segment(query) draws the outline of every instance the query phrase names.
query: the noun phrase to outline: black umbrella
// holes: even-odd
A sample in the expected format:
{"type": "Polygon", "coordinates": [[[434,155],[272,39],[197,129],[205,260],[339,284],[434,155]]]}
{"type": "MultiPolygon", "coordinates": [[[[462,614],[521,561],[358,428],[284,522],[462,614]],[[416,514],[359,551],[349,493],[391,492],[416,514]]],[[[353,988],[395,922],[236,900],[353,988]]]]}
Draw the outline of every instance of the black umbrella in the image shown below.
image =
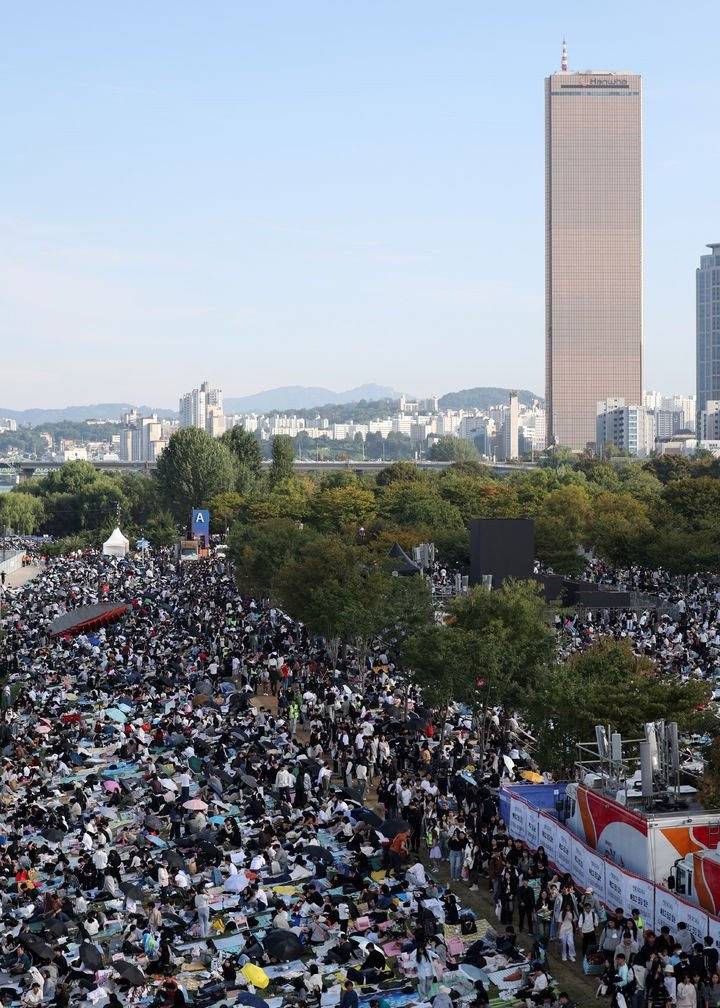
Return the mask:
{"type": "Polygon", "coordinates": [[[83,941],[79,950],[79,956],[81,963],[89,969],[94,971],[100,969],[103,964],[103,960],[102,955],[98,949],[89,941],[83,941]]]}
{"type": "Polygon", "coordinates": [[[48,961],[52,960],[54,955],[55,950],[47,942],[37,939],[29,939],[25,941],[25,946],[36,958],[48,961]]]}
{"type": "Polygon", "coordinates": [[[409,831],[410,828],[408,823],[403,820],[386,820],[379,828],[380,832],[389,839],[393,839],[399,832],[409,831]]]}
{"type": "Polygon", "coordinates": [[[172,868],[185,870],[187,866],[185,861],[178,851],[174,850],[166,850],[163,855],[168,866],[172,867],[172,868]]]}
{"type": "Polygon", "coordinates": [[[236,1004],[251,1006],[251,1008],[269,1008],[267,1002],[256,994],[252,994],[248,992],[241,992],[237,997],[235,1003],[236,1004]]]}
{"type": "Polygon", "coordinates": [[[44,830],[42,834],[48,841],[53,842],[61,842],[64,838],[66,834],[63,831],[52,828],[47,828],[49,829],[44,830]]]}
{"type": "Polygon", "coordinates": [[[320,770],[321,766],[320,762],[314,759],[308,759],[304,764],[306,770],[310,776],[313,781],[315,781],[320,770]]]}
{"type": "Polygon", "coordinates": [[[121,961],[113,963],[113,967],[120,977],[132,986],[140,986],[145,985],[148,981],[143,971],[133,964],[122,959],[121,961]]]}
{"type": "Polygon", "coordinates": [[[251,788],[255,788],[258,786],[258,782],[255,777],[245,773],[241,773],[239,776],[242,783],[247,786],[251,788]]]}
{"type": "Polygon", "coordinates": [[[120,887],[126,896],[138,902],[143,902],[147,895],[146,891],[139,886],[133,883],[127,883],[123,882],[120,887]]]}
{"type": "Polygon", "coordinates": [[[310,845],[302,850],[302,854],[314,862],[318,862],[327,865],[334,863],[334,859],[330,851],[318,845],[310,845]]]}
{"type": "Polygon", "coordinates": [[[378,814],[366,808],[354,808],[350,810],[350,816],[355,820],[359,822],[364,822],[375,828],[379,828],[382,825],[383,821],[378,814]]]}
{"type": "Polygon", "coordinates": [[[296,935],[292,932],[280,929],[273,929],[268,932],[263,941],[264,948],[269,955],[280,961],[290,961],[301,956],[305,948],[296,935]]]}
{"type": "Polygon", "coordinates": [[[342,789],[342,795],[351,801],[361,803],[363,798],[363,792],[358,788],[346,787],[342,789]]]}

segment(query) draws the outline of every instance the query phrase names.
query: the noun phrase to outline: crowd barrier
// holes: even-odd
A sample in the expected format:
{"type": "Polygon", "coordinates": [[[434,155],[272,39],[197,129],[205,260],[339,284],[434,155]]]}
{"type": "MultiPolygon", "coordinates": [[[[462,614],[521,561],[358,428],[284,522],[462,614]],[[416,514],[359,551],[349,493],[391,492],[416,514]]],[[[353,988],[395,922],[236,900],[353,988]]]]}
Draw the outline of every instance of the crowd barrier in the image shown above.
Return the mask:
{"type": "Polygon", "coordinates": [[[710,934],[716,947],[720,950],[720,919],[712,915],[661,886],[644,879],[604,858],[576,837],[557,820],[546,812],[533,808],[521,798],[512,795],[509,802],[508,831],[511,837],[521,840],[534,850],[542,846],[553,866],[563,873],[569,873],[579,888],[592,888],[595,896],[610,910],[620,907],[627,913],[636,907],[648,925],[658,931],[662,925],[668,925],[674,934],[678,921],[685,921],[695,940],[702,941],[710,934]]]}
{"type": "Polygon", "coordinates": [[[4,572],[6,575],[11,573],[16,570],[21,568],[24,551],[10,551],[0,550],[0,572],[4,572]]]}

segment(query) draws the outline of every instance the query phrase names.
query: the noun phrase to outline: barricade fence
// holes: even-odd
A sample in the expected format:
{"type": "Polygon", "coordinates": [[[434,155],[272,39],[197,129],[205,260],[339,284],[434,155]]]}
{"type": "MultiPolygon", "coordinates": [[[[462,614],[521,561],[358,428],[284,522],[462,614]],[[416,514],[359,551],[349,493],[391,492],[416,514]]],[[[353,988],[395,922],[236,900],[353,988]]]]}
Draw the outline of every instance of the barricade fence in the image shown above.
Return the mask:
{"type": "Polygon", "coordinates": [[[678,921],[685,921],[695,940],[702,942],[708,934],[712,937],[716,948],[720,949],[720,918],[714,916],[661,886],[642,878],[615,864],[586,845],[549,814],[531,807],[526,801],[514,795],[510,797],[508,831],[512,838],[521,840],[534,850],[542,845],[550,862],[562,873],[569,873],[578,889],[592,888],[595,897],[611,910],[620,907],[627,913],[636,907],[647,924],[657,931],[666,924],[674,934],[678,921]]]}

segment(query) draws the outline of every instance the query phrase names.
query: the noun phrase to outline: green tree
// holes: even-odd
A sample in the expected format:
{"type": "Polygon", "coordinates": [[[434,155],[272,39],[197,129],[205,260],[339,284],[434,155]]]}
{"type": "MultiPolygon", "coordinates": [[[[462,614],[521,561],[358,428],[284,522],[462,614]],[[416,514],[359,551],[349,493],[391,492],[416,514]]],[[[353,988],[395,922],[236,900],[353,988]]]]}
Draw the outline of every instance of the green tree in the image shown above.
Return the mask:
{"type": "Polygon", "coordinates": [[[692,468],[689,460],[682,456],[662,455],[647,460],[644,464],[644,468],[651,473],[664,484],[668,484],[673,480],[686,478],[690,473],[692,468]]]}
{"type": "Polygon", "coordinates": [[[123,512],[138,528],[143,528],[157,513],[162,507],[157,480],[152,476],[137,473],[133,474],[124,474],[114,477],[124,497],[123,512]]]}
{"type": "Polygon", "coordinates": [[[396,525],[426,526],[431,529],[463,528],[463,523],[461,514],[457,507],[441,498],[434,486],[426,482],[407,482],[397,481],[383,488],[378,498],[378,511],[385,520],[396,525]]]}
{"type": "Polygon", "coordinates": [[[376,484],[381,487],[389,485],[395,482],[414,482],[423,480],[423,474],[418,468],[416,464],[406,461],[398,461],[381,470],[377,475],[376,480],[376,484]]]}
{"type": "Polygon", "coordinates": [[[709,700],[708,684],[692,679],[687,682],[667,673],[660,674],[654,662],[633,652],[629,642],[602,638],[585,651],[580,652],[561,665],[552,665],[528,695],[525,706],[533,734],[537,741],[537,758],[540,765],[556,770],[569,768],[575,760],[577,743],[593,740],[595,724],[608,724],[625,736],[636,736],[642,723],[672,716],[683,730],[691,730],[698,717],[698,709],[709,700]]]}
{"type": "MultiPolygon", "coordinates": [[[[502,692],[502,698],[496,691],[495,702],[515,707],[539,679],[545,674],[547,666],[555,660],[555,636],[548,620],[548,608],[542,596],[542,590],[536,582],[508,580],[497,590],[489,591],[480,587],[473,588],[468,594],[454,599],[450,606],[450,615],[454,625],[465,631],[476,635],[476,647],[486,655],[493,655],[493,673],[502,692]]],[[[489,689],[494,689],[495,683],[490,682],[489,689]]]]}
{"type": "Polygon", "coordinates": [[[629,494],[601,492],[595,496],[592,502],[592,511],[586,534],[586,541],[597,555],[615,565],[624,566],[642,562],[647,553],[647,546],[653,535],[646,505],[629,494]]]}
{"type": "Polygon", "coordinates": [[[720,810],[720,737],[715,737],[707,755],[707,760],[699,786],[699,797],[705,810],[720,810]]]}
{"type": "Polygon", "coordinates": [[[160,548],[170,546],[178,542],[179,537],[177,524],[171,513],[167,511],[159,511],[149,520],[143,530],[146,537],[153,547],[160,548]]]}
{"type": "Polygon", "coordinates": [[[421,687],[424,701],[440,711],[440,721],[443,731],[450,702],[473,703],[477,690],[476,675],[473,669],[469,637],[463,631],[436,623],[426,623],[404,642],[402,652],[405,666],[411,671],[413,681],[421,687]]]}
{"type": "Polygon", "coordinates": [[[283,609],[296,619],[305,624],[312,633],[325,639],[335,664],[341,639],[349,639],[353,634],[355,622],[359,615],[359,582],[360,550],[335,536],[322,536],[300,547],[299,551],[280,568],[274,581],[273,594],[283,609]]]}
{"type": "Polygon", "coordinates": [[[90,462],[82,460],[65,463],[60,469],[54,470],[38,481],[37,485],[40,493],[65,493],[76,494],[97,480],[99,475],[90,462]]]}
{"type": "Polygon", "coordinates": [[[228,447],[198,428],[184,428],[172,435],[157,464],[157,477],[163,499],[167,506],[180,521],[188,521],[192,507],[198,507],[218,493],[234,488],[236,475],[234,458],[228,447]]]}
{"type": "Polygon", "coordinates": [[[243,495],[233,490],[218,493],[208,501],[213,531],[218,534],[224,534],[226,529],[231,527],[238,520],[245,503],[245,499],[243,495]]]}
{"type": "Polygon", "coordinates": [[[237,522],[232,526],[228,540],[230,556],[234,563],[238,585],[244,593],[260,598],[269,598],[273,593],[274,579],[280,569],[312,538],[312,534],[297,522],[286,517],[275,516],[261,522],[237,522]]]}
{"type": "Polygon", "coordinates": [[[34,534],[41,525],[44,515],[44,506],[42,500],[29,494],[11,491],[0,495],[0,526],[11,528],[14,532],[24,535],[34,534]]]}
{"type": "Polygon", "coordinates": [[[97,479],[85,486],[75,494],[75,503],[79,516],[81,529],[96,529],[115,526],[120,523],[124,514],[125,498],[119,484],[111,477],[100,475],[97,479]]]}
{"type": "Polygon", "coordinates": [[[236,471],[237,489],[241,492],[246,492],[254,483],[261,473],[262,454],[259,442],[253,433],[247,431],[241,426],[234,426],[223,434],[219,440],[232,452],[236,462],[236,471]]]}
{"type": "Polygon", "coordinates": [[[437,461],[458,462],[479,460],[479,454],[474,444],[470,441],[461,438],[450,436],[446,436],[441,438],[433,444],[428,454],[429,460],[437,461]]]}
{"type": "Polygon", "coordinates": [[[336,532],[349,531],[356,532],[358,528],[367,526],[375,514],[375,497],[372,491],[352,483],[347,485],[319,490],[314,496],[310,504],[308,519],[321,532],[336,532]]]}
{"type": "Polygon", "coordinates": [[[293,439],[285,435],[275,435],[272,440],[271,452],[270,483],[274,485],[285,479],[292,477],[295,448],[293,439]]]}
{"type": "Polygon", "coordinates": [[[567,485],[548,493],[539,508],[535,520],[535,537],[536,555],[556,572],[566,574],[579,574],[585,566],[585,560],[579,550],[585,538],[591,511],[589,494],[583,486],[567,485]]]}

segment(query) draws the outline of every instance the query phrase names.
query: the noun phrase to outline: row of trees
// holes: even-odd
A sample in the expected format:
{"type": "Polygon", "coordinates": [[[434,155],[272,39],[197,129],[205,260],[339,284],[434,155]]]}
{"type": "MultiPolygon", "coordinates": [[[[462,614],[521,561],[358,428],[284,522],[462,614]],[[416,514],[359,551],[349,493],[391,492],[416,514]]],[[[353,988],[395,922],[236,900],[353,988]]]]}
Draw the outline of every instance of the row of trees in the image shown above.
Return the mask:
{"type": "Polygon", "coordinates": [[[242,590],[267,597],[329,643],[334,658],[342,642],[354,648],[361,668],[373,642],[379,638],[397,666],[422,688],[426,701],[442,714],[453,700],[464,703],[474,710],[483,731],[488,712],[497,705],[521,713],[535,739],[539,765],[559,771],[572,766],[578,739],[592,739],[595,723],[609,723],[626,735],[635,734],[643,721],[672,716],[684,729],[701,728],[709,689],[699,681],[684,682],[666,673],[660,675],[652,660],[634,655],[629,643],[601,640],[586,651],[558,664],[556,638],[543,597],[534,582],[509,583],[493,593],[477,588],[451,602],[448,621],[436,622],[426,581],[391,576],[386,559],[368,542],[357,543],[286,519],[275,519],[256,528],[239,522],[231,533],[231,550],[242,590]]]}
{"type": "MultiPolygon", "coordinates": [[[[720,562],[720,485],[715,459],[654,459],[644,465],[632,462],[614,464],[585,458],[497,478],[485,467],[469,458],[441,472],[427,472],[408,462],[396,462],[375,475],[357,475],[351,470],[314,477],[293,472],[294,442],[288,437],[273,438],[271,468],[263,472],[260,447],[254,435],[236,427],[217,440],[194,428],[176,433],[158,463],[157,478],[99,474],[87,463],[72,463],[45,477],[30,481],[0,500],[0,522],[22,531],[45,531],[57,537],[100,534],[120,515],[127,528],[154,532],[154,542],[164,542],[186,524],[191,507],[209,505],[216,533],[236,526],[260,528],[266,539],[285,534],[282,521],[300,522],[319,532],[355,540],[360,529],[380,553],[395,540],[407,547],[428,539],[434,540],[446,562],[468,563],[468,521],[475,517],[534,517],[537,557],[560,573],[575,574],[583,567],[585,549],[615,565],[642,564],[681,573],[718,569],[720,562]]],[[[447,446],[441,441],[436,448],[441,455],[447,446]]]]}

